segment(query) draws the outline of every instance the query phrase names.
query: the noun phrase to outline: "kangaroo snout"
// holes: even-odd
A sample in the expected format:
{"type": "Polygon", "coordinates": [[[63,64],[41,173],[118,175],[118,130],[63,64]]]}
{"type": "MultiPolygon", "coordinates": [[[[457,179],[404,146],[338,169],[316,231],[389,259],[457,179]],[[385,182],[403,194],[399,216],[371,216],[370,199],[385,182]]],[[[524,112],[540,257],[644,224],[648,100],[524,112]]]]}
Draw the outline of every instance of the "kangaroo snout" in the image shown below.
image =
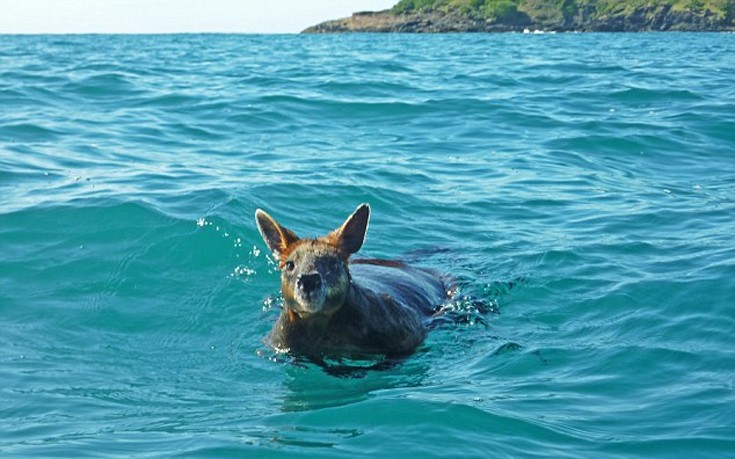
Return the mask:
{"type": "Polygon", "coordinates": [[[298,276],[297,281],[297,287],[302,291],[307,294],[311,293],[321,288],[322,282],[321,275],[316,272],[312,273],[304,274],[298,276]]]}

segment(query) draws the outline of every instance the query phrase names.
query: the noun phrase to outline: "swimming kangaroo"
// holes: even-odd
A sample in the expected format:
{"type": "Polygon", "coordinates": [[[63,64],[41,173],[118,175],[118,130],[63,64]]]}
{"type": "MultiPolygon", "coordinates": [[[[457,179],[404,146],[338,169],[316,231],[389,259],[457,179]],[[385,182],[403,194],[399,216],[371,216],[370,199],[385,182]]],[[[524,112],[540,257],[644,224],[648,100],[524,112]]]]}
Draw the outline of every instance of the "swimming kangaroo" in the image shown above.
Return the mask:
{"type": "Polygon", "coordinates": [[[429,271],[412,267],[398,261],[366,259],[349,261],[349,257],[360,249],[363,244],[368,226],[370,211],[369,204],[361,204],[342,226],[325,236],[314,239],[301,239],[293,232],[280,225],[264,211],[258,209],[255,215],[258,228],[267,245],[279,260],[283,301],[283,310],[270,334],[270,342],[277,350],[314,357],[332,353],[370,353],[390,355],[408,354],[421,344],[427,332],[425,323],[447,297],[447,290],[441,278],[429,271]]]}

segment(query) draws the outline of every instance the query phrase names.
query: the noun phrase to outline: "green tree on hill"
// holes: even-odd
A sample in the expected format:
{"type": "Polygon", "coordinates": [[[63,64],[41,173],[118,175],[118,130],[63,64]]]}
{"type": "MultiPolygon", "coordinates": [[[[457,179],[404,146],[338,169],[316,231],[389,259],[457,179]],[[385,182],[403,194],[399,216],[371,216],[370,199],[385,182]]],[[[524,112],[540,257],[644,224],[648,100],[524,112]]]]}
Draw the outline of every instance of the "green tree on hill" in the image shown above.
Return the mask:
{"type": "Polygon", "coordinates": [[[613,15],[629,14],[635,11],[653,11],[665,9],[675,12],[688,12],[699,15],[711,16],[728,24],[732,24],[735,17],[735,0],[401,0],[391,9],[395,13],[412,13],[441,12],[447,14],[465,15],[478,19],[497,20],[504,21],[524,14],[534,18],[555,18],[559,20],[569,19],[582,11],[594,19],[613,15]]]}

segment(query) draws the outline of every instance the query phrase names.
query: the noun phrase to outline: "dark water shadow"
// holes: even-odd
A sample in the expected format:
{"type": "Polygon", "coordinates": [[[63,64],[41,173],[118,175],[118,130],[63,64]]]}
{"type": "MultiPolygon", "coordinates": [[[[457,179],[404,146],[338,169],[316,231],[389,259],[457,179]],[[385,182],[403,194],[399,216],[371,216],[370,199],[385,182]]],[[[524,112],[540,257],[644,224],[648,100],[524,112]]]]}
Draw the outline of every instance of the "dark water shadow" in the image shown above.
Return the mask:
{"type": "Polygon", "coordinates": [[[394,357],[384,356],[366,356],[362,358],[347,358],[339,356],[334,356],[311,360],[311,362],[321,368],[327,374],[336,377],[358,379],[364,378],[372,371],[386,371],[396,369],[406,360],[407,356],[394,357]]]}
{"type": "Polygon", "coordinates": [[[284,397],[282,401],[282,410],[287,412],[300,411],[342,406],[366,400],[372,397],[376,392],[394,389],[421,386],[426,377],[429,367],[420,357],[420,353],[412,356],[397,358],[381,356],[344,357],[332,356],[317,360],[297,357],[283,362],[286,374],[284,397]]]}

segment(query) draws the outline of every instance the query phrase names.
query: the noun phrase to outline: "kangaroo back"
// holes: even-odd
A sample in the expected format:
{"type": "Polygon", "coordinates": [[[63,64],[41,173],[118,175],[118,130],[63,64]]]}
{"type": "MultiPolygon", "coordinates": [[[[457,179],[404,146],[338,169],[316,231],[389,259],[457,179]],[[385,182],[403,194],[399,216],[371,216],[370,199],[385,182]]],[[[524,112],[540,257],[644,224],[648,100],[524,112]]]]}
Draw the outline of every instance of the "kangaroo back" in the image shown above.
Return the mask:
{"type": "Polygon", "coordinates": [[[401,262],[370,259],[357,259],[350,262],[350,271],[353,283],[364,289],[368,289],[391,297],[404,306],[415,310],[424,316],[431,316],[447,297],[446,287],[439,275],[427,270],[413,267],[401,262]]]}

